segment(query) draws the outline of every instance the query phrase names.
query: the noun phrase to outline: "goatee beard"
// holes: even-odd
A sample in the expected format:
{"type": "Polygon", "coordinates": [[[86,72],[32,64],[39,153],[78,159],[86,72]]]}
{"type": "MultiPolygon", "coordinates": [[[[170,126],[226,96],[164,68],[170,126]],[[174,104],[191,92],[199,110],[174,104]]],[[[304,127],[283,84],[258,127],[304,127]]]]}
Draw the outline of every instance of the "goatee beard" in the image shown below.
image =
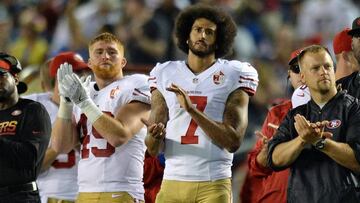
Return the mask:
{"type": "Polygon", "coordinates": [[[189,41],[189,48],[193,54],[201,58],[204,58],[214,53],[215,52],[215,48],[216,46],[217,45],[213,44],[207,47],[207,49],[203,51],[197,50],[194,48],[194,44],[190,39],[189,41]]]}

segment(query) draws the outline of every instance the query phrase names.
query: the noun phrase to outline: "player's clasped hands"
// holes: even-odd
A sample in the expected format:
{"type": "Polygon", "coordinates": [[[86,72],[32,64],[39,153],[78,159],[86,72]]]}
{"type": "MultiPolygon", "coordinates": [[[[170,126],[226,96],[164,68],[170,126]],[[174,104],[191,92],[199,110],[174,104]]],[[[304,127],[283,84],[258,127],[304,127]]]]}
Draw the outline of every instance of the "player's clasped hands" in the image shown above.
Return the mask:
{"type": "Polygon", "coordinates": [[[172,83],[169,87],[166,88],[166,90],[171,92],[175,93],[178,101],[181,107],[185,109],[187,111],[191,108],[193,108],[193,106],[189,96],[188,95],[185,91],[185,90],[176,85],[177,84],[172,83]]]}
{"type": "Polygon", "coordinates": [[[332,137],[332,133],[328,132],[324,132],[324,130],[329,121],[319,121],[315,123],[312,123],[307,120],[304,116],[298,114],[294,116],[295,122],[296,123],[294,123],[296,131],[298,132],[298,134],[302,139],[304,141],[307,143],[313,144],[317,142],[319,139],[324,138],[328,138],[332,137]]]}
{"type": "Polygon", "coordinates": [[[166,133],[166,129],[164,124],[162,123],[151,123],[147,120],[143,118],[141,118],[142,123],[147,127],[147,131],[149,135],[151,135],[154,139],[159,140],[163,140],[165,137],[166,133]]]}

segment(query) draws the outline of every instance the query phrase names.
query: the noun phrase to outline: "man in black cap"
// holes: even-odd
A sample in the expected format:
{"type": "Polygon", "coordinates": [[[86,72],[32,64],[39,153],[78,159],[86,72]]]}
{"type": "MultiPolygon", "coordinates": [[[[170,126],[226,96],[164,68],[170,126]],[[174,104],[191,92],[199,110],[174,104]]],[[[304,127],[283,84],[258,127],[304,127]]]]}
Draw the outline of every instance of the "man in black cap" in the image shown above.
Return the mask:
{"type": "Polygon", "coordinates": [[[18,74],[21,70],[21,66],[18,60],[14,57],[5,53],[0,53],[0,203],[19,203],[23,202],[30,203],[40,202],[37,186],[35,181],[40,171],[41,164],[43,160],[44,154],[49,142],[51,130],[51,124],[49,116],[44,106],[37,102],[31,100],[19,98],[19,94],[26,91],[26,84],[19,82],[18,74]]]}

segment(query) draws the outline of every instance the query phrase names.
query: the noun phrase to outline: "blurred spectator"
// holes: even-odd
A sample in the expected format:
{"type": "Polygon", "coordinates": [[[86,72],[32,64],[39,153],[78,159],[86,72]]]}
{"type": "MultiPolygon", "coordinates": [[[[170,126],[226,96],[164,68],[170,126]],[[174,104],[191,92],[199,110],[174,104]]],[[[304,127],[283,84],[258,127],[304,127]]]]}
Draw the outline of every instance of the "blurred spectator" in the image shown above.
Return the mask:
{"type": "Polygon", "coordinates": [[[40,14],[43,15],[46,20],[47,24],[47,28],[45,31],[44,35],[48,41],[51,41],[59,18],[60,16],[64,11],[65,6],[66,2],[65,0],[41,0],[43,1],[39,1],[38,8],[40,14]]]}
{"type": "Polygon", "coordinates": [[[129,63],[138,64],[150,64],[153,66],[158,62],[164,61],[165,52],[167,48],[165,39],[161,36],[162,29],[158,22],[154,18],[152,12],[147,8],[144,0],[125,0],[124,2],[123,9],[124,15],[120,23],[117,28],[117,33],[121,41],[125,42],[127,53],[126,57],[129,63]]]}
{"type": "Polygon", "coordinates": [[[236,22],[238,25],[242,25],[247,28],[253,37],[257,45],[261,42],[264,37],[264,34],[261,26],[259,22],[259,17],[262,10],[262,4],[260,0],[251,1],[249,0],[241,0],[238,7],[236,9],[235,14],[235,18],[236,22]]]}
{"type": "Polygon", "coordinates": [[[238,33],[235,38],[234,45],[234,53],[233,57],[238,60],[245,61],[251,61],[256,54],[258,50],[255,43],[254,39],[249,31],[243,26],[238,24],[237,29],[237,33],[238,33]]]}
{"type": "Polygon", "coordinates": [[[0,4],[0,34],[1,32],[0,39],[0,50],[1,52],[5,52],[6,51],[5,49],[9,40],[9,35],[11,34],[12,24],[11,16],[9,14],[6,7],[1,3],[0,4]]]}
{"type": "Polygon", "coordinates": [[[174,42],[172,32],[174,25],[175,19],[180,10],[176,5],[174,0],[161,0],[161,3],[158,8],[155,9],[154,14],[154,18],[159,24],[161,29],[162,37],[162,38],[166,40],[166,49],[165,54],[163,60],[172,60],[176,57],[175,55],[176,51],[176,47],[174,46],[174,42]]]}
{"type": "Polygon", "coordinates": [[[350,0],[314,0],[310,1],[304,1],[298,17],[297,32],[300,38],[305,40],[306,39],[311,38],[319,34],[323,37],[323,44],[328,47],[332,47],[332,39],[336,32],[344,27],[351,25],[352,20],[359,15],[359,8],[353,4],[350,0]]]}
{"type": "Polygon", "coordinates": [[[32,65],[38,66],[44,62],[47,52],[48,48],[48,44],[46,40],[40,35],[46,28],[46,21],[44,17],[38,13],[35,7],[29,7],[22,11],[19,18],[20,28],[20,32],[18,37],[13,42],[9,44],[9,52],[13,55],[19,59],[24,68],[27,66],[32,65]]]}
{"type": "Polygon", "coordinates": [[[72,50],[77,52],[84,57],[85,61],[88,57],[87,42],[96,35],[104,30],[104,28],[111,29],[111,27],[118,23],[121,15],[120,8],[122,2],[117,0],[91,0],[83,4],[77,0],[68,0],[65,11],[65,15],[60,18],[54,34],[51,46],[50,55],[55,55],[62,51],[72,50]]]}

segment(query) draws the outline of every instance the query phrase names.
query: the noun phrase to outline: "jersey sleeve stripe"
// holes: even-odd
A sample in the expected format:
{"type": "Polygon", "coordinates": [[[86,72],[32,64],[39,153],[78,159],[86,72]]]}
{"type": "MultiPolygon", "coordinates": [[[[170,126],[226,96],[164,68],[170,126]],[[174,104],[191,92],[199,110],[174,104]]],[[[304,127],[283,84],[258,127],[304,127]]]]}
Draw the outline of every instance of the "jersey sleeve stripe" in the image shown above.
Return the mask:
{"type": "Polygon", "coordinates": [[[150,93],[158,88],[156,87],[150,87],[150,93]]]}
{"type": "Polygon", "coordinates": [[[240,76],[240,81],[243,80],[247,80],[252,81],[257,83],[258,81],[258,80],[251,78],[240,76]]]}
{"type": "Polygon", "coordinates": [[[140,91],[139,89],[135,88],[134,90],[135,92],[140,94],[146,97],[150,97],[150,96],[140,91]]]}
{"type": "Polygon", "coordinates": [[[251,96],[255,95],[256,91],[254,89],[246,87],[241,87],[241,89],[245,91],[245,92],[249,94],[249,96],[251,96]]]}
{"type": "Polygon", "coordinates": [[[148,83],[149,82],[153,80],[156,80],[156,77],[149,77],[148,79],[148,83]]]}

